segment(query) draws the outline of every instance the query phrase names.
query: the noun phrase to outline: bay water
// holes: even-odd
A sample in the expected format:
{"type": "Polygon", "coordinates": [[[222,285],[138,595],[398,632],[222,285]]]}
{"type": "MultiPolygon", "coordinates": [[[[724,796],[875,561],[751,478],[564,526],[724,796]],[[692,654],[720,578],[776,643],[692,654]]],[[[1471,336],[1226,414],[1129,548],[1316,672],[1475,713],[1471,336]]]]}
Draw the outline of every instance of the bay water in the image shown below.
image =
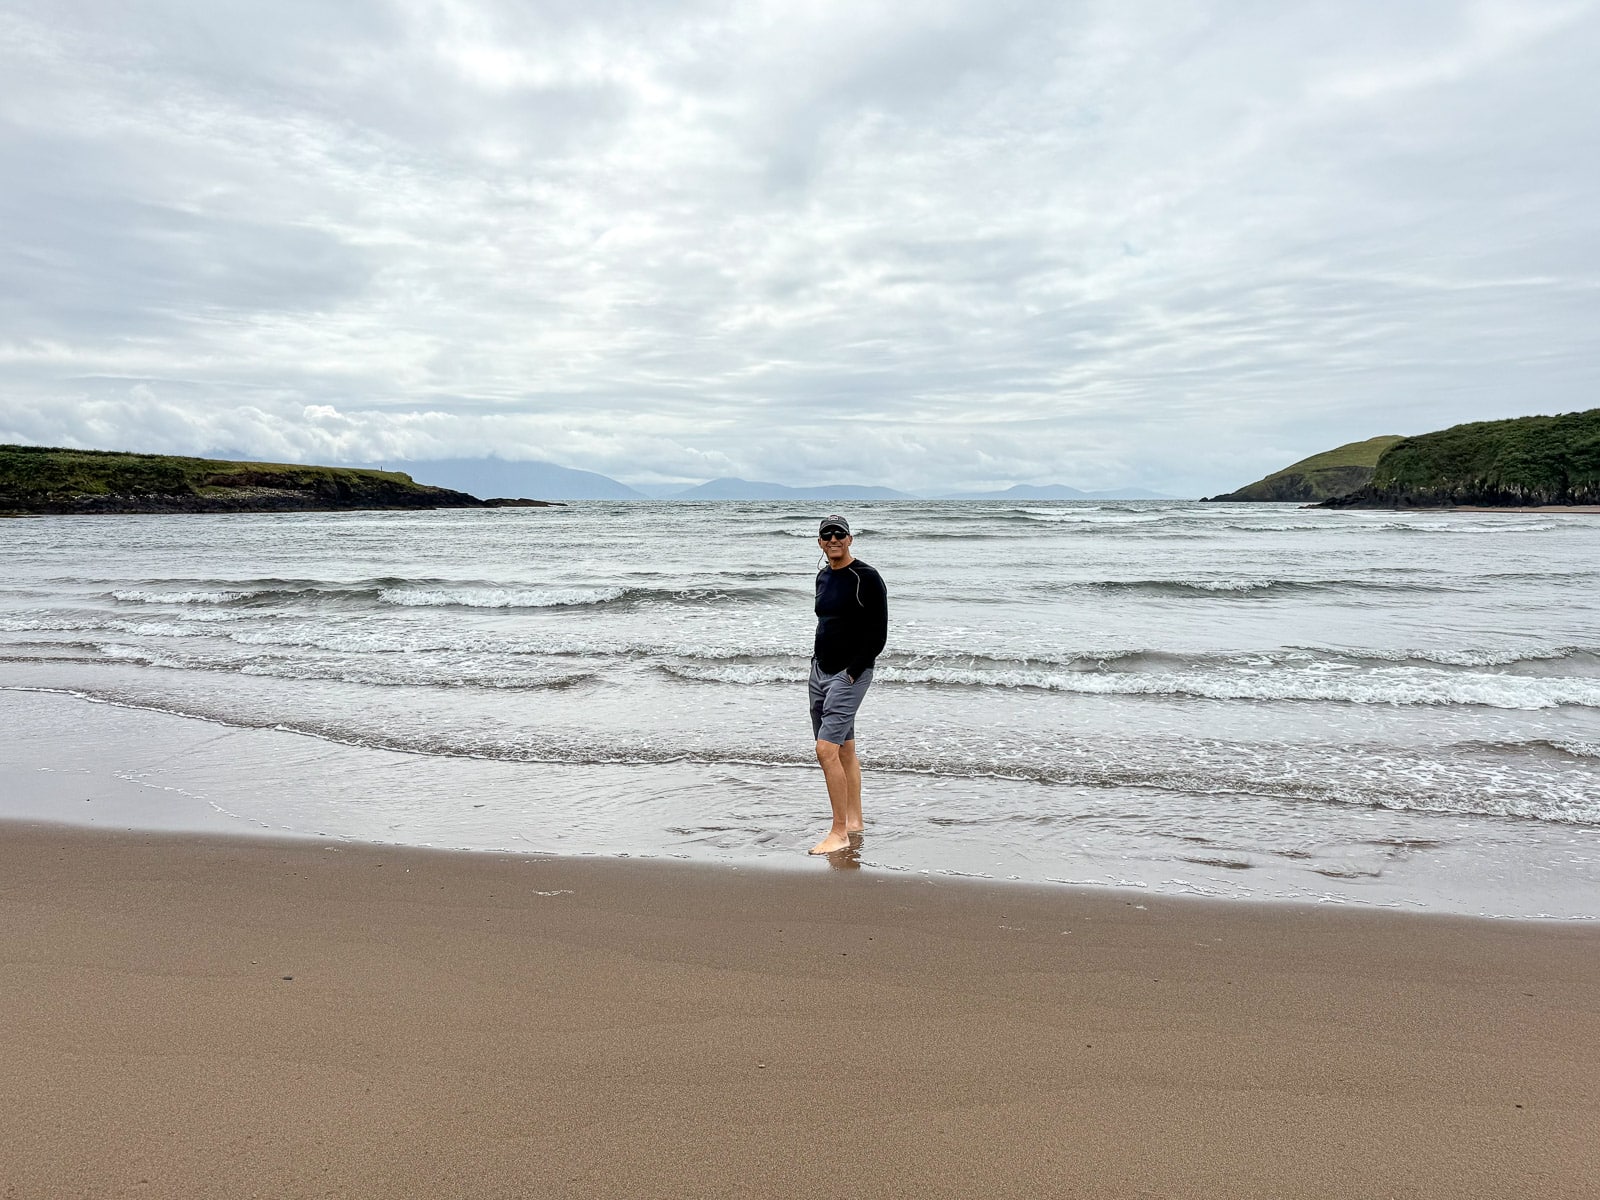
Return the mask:
{"type": "MultiPolygon", "coordinates": [[[[1285,506],[1147,502],[913,502],[844,506],[857,531],[854,553],[881,571],[889,588],[891,636],[857,725],[869,829],[858,851],[831,865],[1241,898],[1361,903],[1514,916],[1600,918],[1600,516],[1579,513],[1335,512],[1285,506]]],[[[0,522],[0,691],[12,728],[0,753],[0,809],[80,821],[82,800],[39,799],[38,779],[88,748],[143,798],[127,820],[152,829],[182,825],[180,809],[198,804],[241,829],[518,852],[634,854],[799,867],[828,819],[805,706],[818,521],[826,505],[658,502],[475,511],[45,518],[0,522]]]]}

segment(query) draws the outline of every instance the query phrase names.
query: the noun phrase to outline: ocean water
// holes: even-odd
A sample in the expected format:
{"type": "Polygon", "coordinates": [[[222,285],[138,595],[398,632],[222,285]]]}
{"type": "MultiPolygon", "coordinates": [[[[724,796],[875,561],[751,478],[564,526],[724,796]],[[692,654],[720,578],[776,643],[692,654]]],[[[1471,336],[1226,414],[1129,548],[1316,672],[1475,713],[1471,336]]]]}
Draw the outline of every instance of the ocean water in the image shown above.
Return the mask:
{"type": "MultiPolygon", "coordinates": [[[[881,570],[890,589],[891,637],[858,725],[869,832],[848,866],[1226,896],[1383,904],[1523,916],[1600,917],[1600,515],[1332,512],[1287,506],[1141,502],[1003,504],[928,502],[853,506],[857,555],[881,570]]],[[[447,512],[25,519],[0,523],[0,693],[12,711],[14,764],[27,713],[37,714],[10,791],[51,767],[38,746],[100,728],[109,705],[144,733],[95,733],[149,798],[137,822],[160,828],[191,803],[255,829],[478,848],[796,863],[827,822],[805,707],[817,511],[790,503],[582,504],[562,508],[447,512]]]]}

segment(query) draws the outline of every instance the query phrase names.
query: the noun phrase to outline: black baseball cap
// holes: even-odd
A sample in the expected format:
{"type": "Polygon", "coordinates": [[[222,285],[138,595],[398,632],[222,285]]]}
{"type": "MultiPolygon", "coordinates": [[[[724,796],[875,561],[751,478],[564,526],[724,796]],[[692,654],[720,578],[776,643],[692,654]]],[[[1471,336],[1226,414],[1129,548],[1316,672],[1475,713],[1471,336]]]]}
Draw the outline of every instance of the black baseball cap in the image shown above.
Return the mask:
{"type": "Polygon", "coordinates": [[[822,519],[819,525],[819,536],[831,529],[837,529],[848,535],[852,534],[849,523],[843,516],[836,514],[830,514],[822,519]]]}

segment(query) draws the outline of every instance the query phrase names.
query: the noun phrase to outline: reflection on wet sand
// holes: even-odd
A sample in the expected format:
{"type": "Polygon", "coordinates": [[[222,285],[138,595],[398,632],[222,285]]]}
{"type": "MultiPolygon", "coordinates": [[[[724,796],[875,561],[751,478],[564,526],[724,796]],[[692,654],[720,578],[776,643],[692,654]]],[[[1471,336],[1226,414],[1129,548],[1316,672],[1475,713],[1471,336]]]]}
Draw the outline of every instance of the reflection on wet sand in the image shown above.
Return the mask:
{"type": "Polygon", "coordinates": [[[861,869],[860,852],[864,842],[863,834],[859,831],[849,833],[849,846],[824,856],[830,868],[837,871],[853,871],[861,869]]]}

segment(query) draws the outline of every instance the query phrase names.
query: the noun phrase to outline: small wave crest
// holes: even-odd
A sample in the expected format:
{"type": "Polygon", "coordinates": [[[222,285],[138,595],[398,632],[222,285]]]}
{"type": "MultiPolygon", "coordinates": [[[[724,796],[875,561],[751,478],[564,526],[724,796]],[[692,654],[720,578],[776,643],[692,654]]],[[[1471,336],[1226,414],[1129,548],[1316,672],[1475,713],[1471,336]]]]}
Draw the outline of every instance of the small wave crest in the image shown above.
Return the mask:
{"type": "Polygon", "coordinates": [[[1391,594],[1402,598],[1431,594],[1447,594],[1471,590],[1467,584],[1399,578],[1350,577],[1298,578],[1245,577],[1068,581],[1040,585],[1043,592],[1090,591],[1113,595],[1142,596],[1188,599],[1286,598],[1319,595],[1391,594]]]}
{"type": "Polygon", "coordinates": [[[579,607],[601,604],[618,599],[627,594],[628,589],[618,587],[596,588],[541,588],[469,587],[465,588],[384,588],[377,591],[377,599],[384,603],[408,607],[534,608],[579,607]]]}
{"type": "Polygon", "coordinates": [[[468,657],[443,654],[330,655],[322,657],[267,654],[240,657],[223,653],[187,652],[179,646],[147,647],[115,642],[92,642],[18,647],[15,653],[0,652],[0,662],[27,664],[71,663],[76,666],[109,665],[214,674],[230,674],[286,680],[335,682],[382,687],[425,689],[471,688],[498,691],[538,691],[571,689],[601,678],[598,671],[585,666],[538,660],[468,657]]]}
{"type": "Polygon", "coordinates": [[[1457,751],[1496,754],[1531,754],[1560,761],[1574,761],[1587,764],[1600,759],[1600,742],[1571,738],[1535,738],[1527,741],[1475,741],[1459,743],[1454,747],[1457,751]]]}
{"type": "MultiPolygon", "coordinates": [[[[327,681],[385,687],[471,688],[505,692],[566,690],[582,686],[599,678],[595,672],[581,671],[533,673],[523,669],[515,673],[495,670],[486,671],[426,665],[397,670],[385,664],[341,663],[323,664],[264,660],[245,664],[237,669],[243,675],[302,681],[327,681]]],[[[221,665],[221,671],[233,668],[221,665]]]]}
{"type": "Polygon", "coordinates": [[[1600,742],[1574,739],[1548,739],[1547,743],[1552,749],[1579,759],[1600,760],[1600,742]]]}
{"type": "Polygon", "coordinates": [[[205,590],[191,589],[177,590],[117,589],[110,594],[118,601],[130,603],[176,605],[199,604],[226,604],[239,601],[254,593],[246,590],[205,590]]]}
{"type": "Polygon", "coordinates": [[[1560,524],[1547,519],[1530,522],[1483,522],[1455,523],[1433,520],[1414,522],[1387,522],[1371,527],[1387,532],[1418,533],[1423,534],[1453,536],[1485,534],[1530,533],[1558,531],[1564,527],[1560,524]]]}
{"type": "MultiPolygon", "coordinates": [[[[1513,647],[1495,648],[1465,647],[1458,649],[1436,647],[1425,649],[1364,649],[1344,651],[1331,656],[1355,665],[1417,664],[1467,668],[1532,666],[1542,664],[1565,663],[1588,667],[1600,667],[1600,653],[1588,648],[1573,646],[1553,647],[1513,647]]],[[[1310,652],[1327,654],[1326,650],[1310,652]]]]}
{"type": "Polygon", "coordinates": [[[157,586],[113,590],[111,597],[121,603],[178,607],[223,606],[253,610],[310,605],[386,605],[410,608],[539,609],[544,608],[592,608],[616,605],[719,603],[744,604],[780,599],[792,601],[796,589],[777,586],[701,586],[679,587],[607,585],[556,587],[459,580],[383,578],[348,582],[271,579],[239,582],[228,586],[157,586]]]}
{"type": "MultiPolygon", "coordinates": [[[[1568,706],[1600,708],[1600,679],[1521,675],[1415,665],[1386,665],[1360,670],[1318,659],[1292,664],[1263,655],[1199,662],[1181,669],[1148,669],[1166,656],[1134,655],[1059,663],[972,659],[899,662],[881,658],[873,678],[882,684],[1034,690],[1067,694],[1262,702],[1310,702],[1403,706],[1470,706],[1529,711],[1568,706]]],[[[658,663],[661,672],[686,681],[740,685],[793,684],[805,679],[810,665],[804,660],[710,661],[696,659],[658,663]]]]}
{"type": "MultiPolygon", "coordinates": [[[[745,529],[734,531],[733,536],[762,538],[767,537],[779,537],[815,541],[817,537],[815,526],[802,529],[787,527],[745,529]]],[[[851,531],[856,538],[871,536],[892,536],[889,531],[861,526],[851,531]]]]}
{"type": "MultiPolygon", "coordinates": [[[[1373,588],[1392,590],[1396,585],[1357,580],[1299,580],[1268,578],[1227,578],[1219,579],[1162,580],[1154,579],[1092,581],[1076,585],[1064,585],[1107,594],[1187,598],[1219,599],[1283,596],[1373,588]]],[[[1403,590],[1415,590],[1411,584],[1403,590]]]]}

